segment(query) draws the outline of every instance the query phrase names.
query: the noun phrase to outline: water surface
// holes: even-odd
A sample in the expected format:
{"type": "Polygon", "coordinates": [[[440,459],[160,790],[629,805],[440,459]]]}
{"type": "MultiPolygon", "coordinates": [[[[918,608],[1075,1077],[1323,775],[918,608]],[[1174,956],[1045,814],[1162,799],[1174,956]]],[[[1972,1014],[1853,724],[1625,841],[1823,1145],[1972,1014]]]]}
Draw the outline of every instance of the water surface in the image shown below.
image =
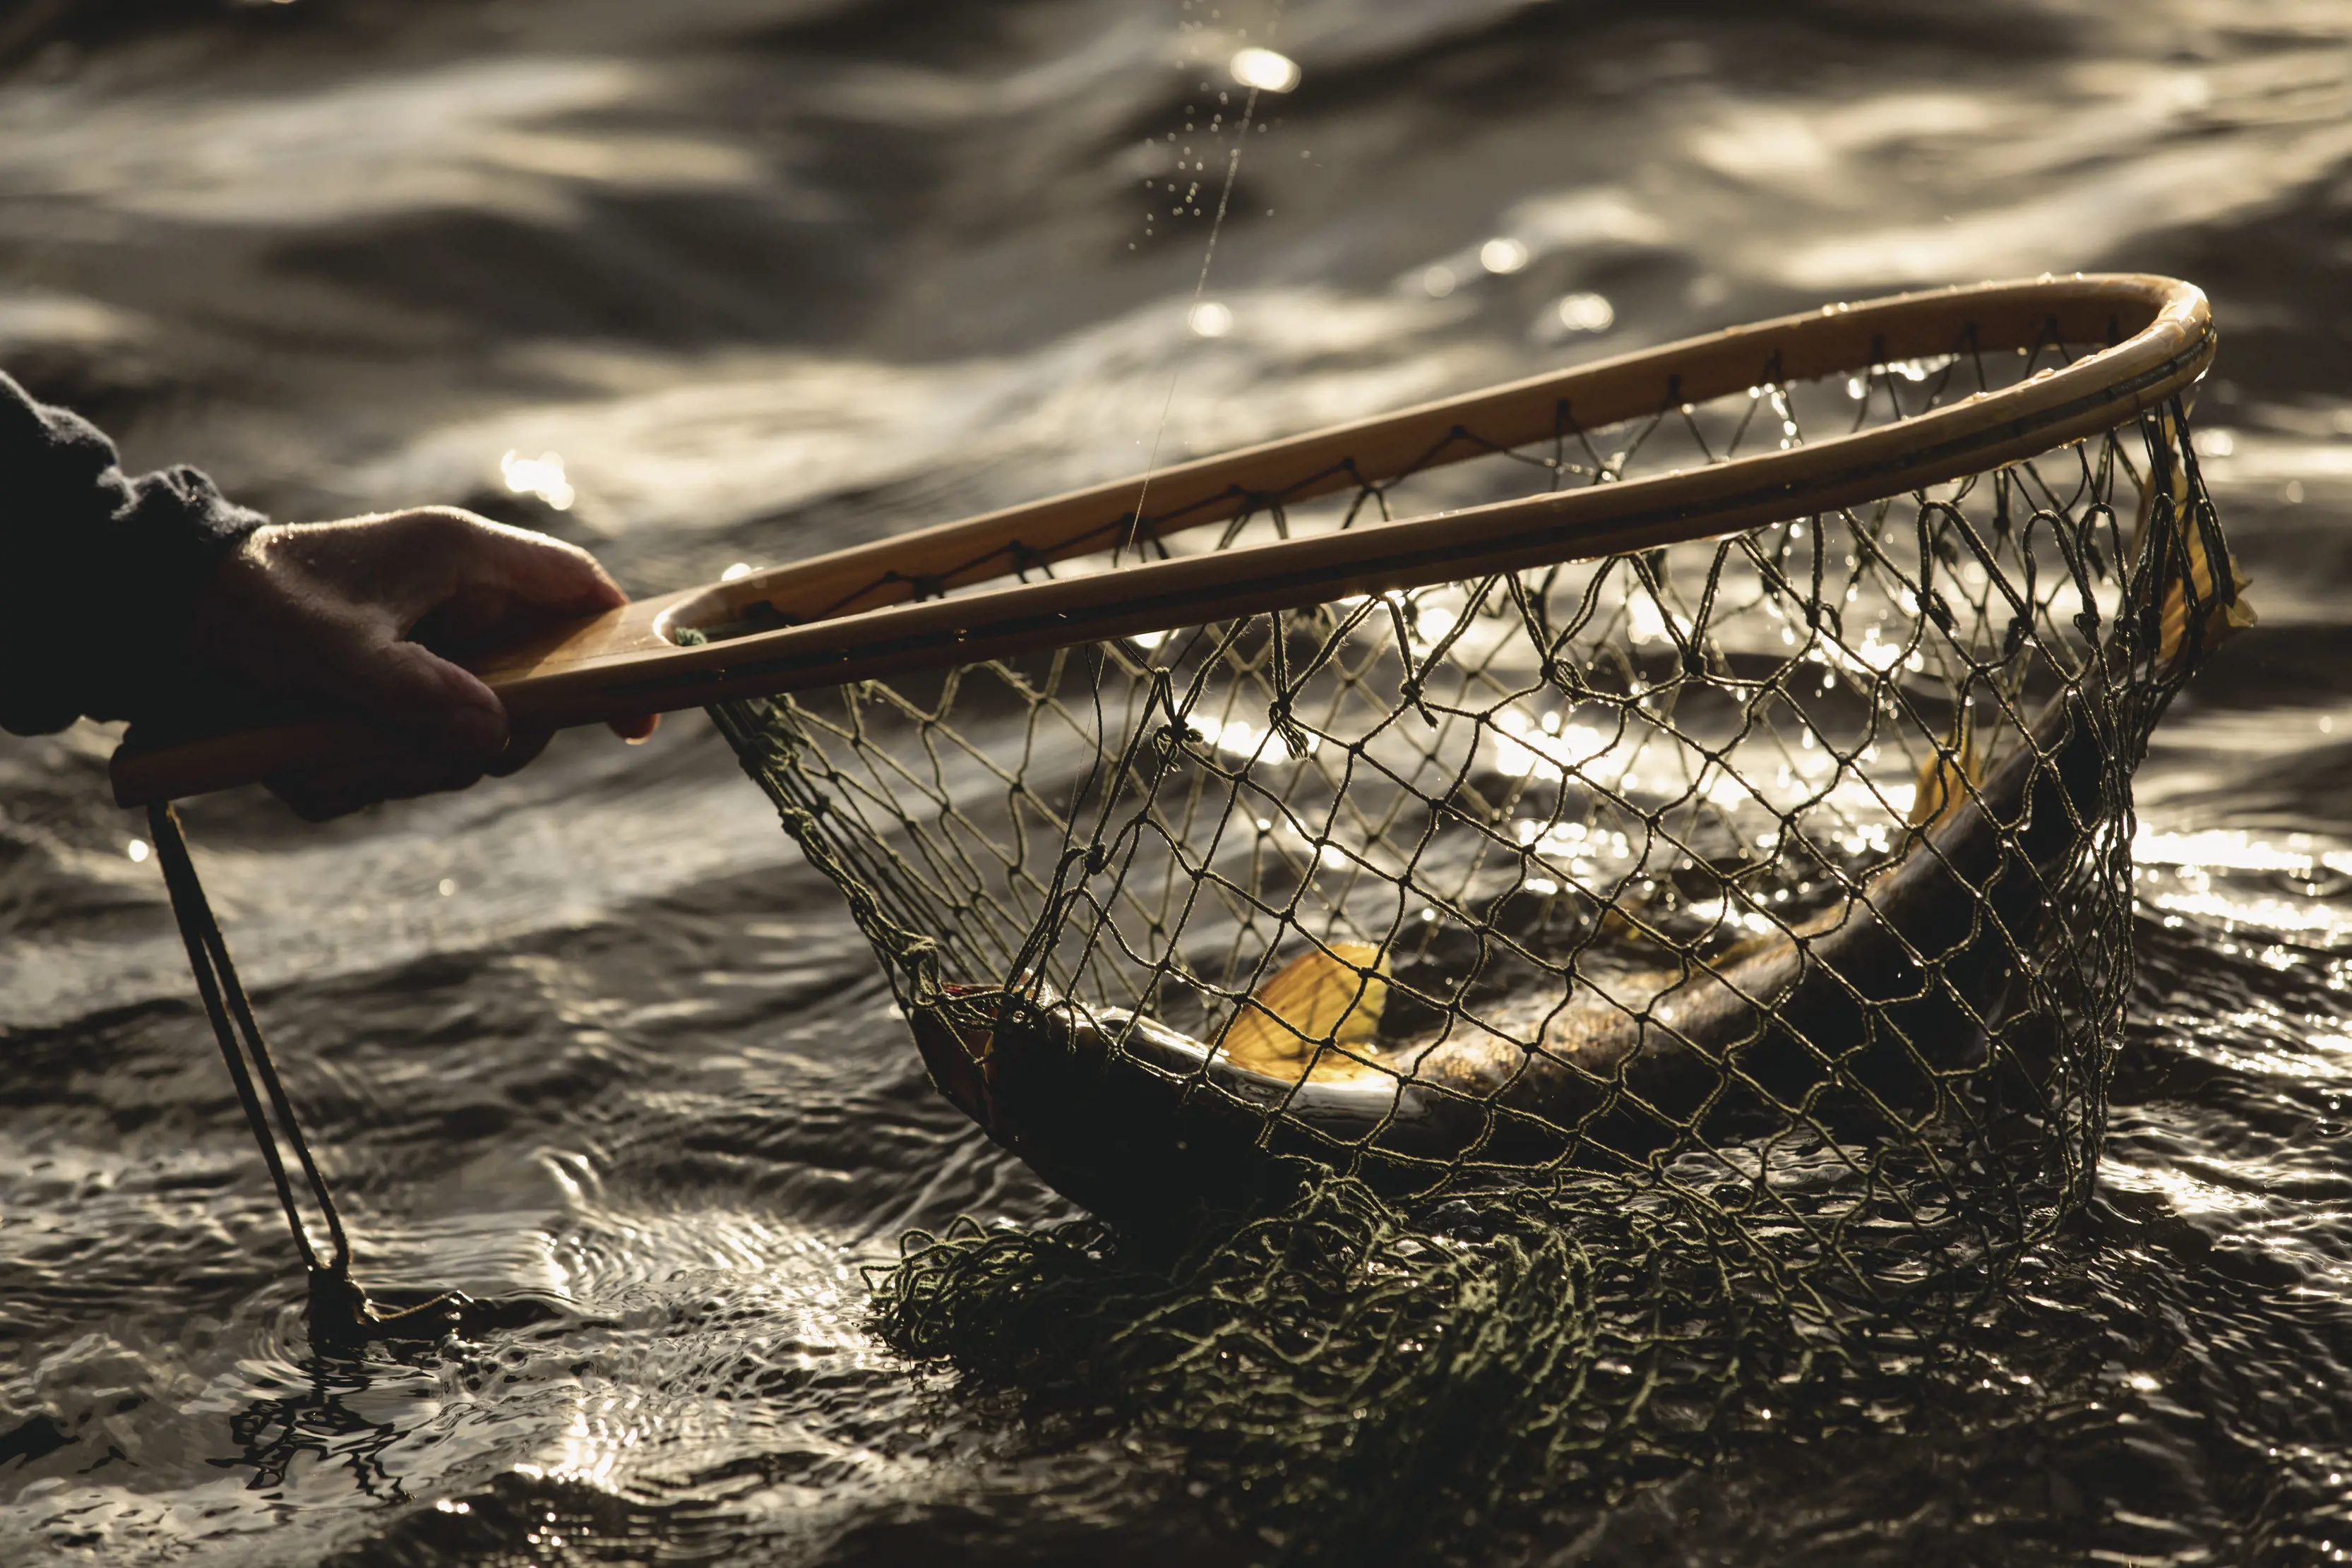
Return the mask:
{"type": "MultiPolygon", "coordinates": [[[[1899,286],[2091,267],[2174,271],[2212,292],[2225,348],[2199,405],[2206,465],[2264,617],[2176,706],[2140,778],[2140,980],[2096,1211],[2039,1270],[1981,1384],[1868,1443],[1761,1446],[1610,1507],[1568,1500],[1533,1558],[1565,1563],[2314,1562],[2352,1554],[2352,1181],[2343,1171],[2352,1069],[2352,19],[2328,0],[1708,5],[1061,0],[980,7],[855,0],[178,3],[0,23],[0,366],[109,423],[137,465],[189,460],[285,518],[455,498],[585,542],[648,592],[1547,366],[1899,286]],[[1222,62],[1266,41],[1300,62],[1299,89],[1259,100],[1203,284],[1239,97],[1222,62]]],[[[556,1315],[446,1356],[325,1364],[308,1354],[280,1224],[193,995],[154,867],[103,791],[104,729],[0,746],[0,1557],[27,1563],[1241,1560],[1158,1456],[1116,1443],[1041,1448],[869,1336],[863,1276],[907,1227],[1064,1212],[930,1091],[863,946],[704,722],[688,715],[639,750],[578,734],[520,779],[310,830],[251,792],[189,809],[200,864],[358,1234],[366,1278],[543,1297],[556,1315]]]]}

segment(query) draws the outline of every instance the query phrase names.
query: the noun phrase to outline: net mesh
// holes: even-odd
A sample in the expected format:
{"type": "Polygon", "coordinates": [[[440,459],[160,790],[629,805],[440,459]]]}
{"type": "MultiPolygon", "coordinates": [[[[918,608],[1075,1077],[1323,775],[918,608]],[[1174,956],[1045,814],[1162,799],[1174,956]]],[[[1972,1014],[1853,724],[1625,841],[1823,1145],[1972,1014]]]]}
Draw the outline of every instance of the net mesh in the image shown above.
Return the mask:
{"type": "MultiPolygon", "coordinates": [[[[2236,592],[2176,405],[2096,437],[1928,489],[1711,539],[713,709],[739,756],[874,945],[941,1090],[1092,1217],[1039,1231],[960,1227],[912,1239],[877,1297],[885,1336],[1053,1409],[1156,1432],[1229,1514],[1296,1560],[1398,1555],[1571,1493],[1603,1494],[1748,1431],[1786,1429],[1804,1388],[1896,1343],[1898,1362],[1996,1299],[2015,1263],[2088,1196],[2130,972],[2130,768],[2236,592]]],[[[1258,495],[1220,529],[1138,528],[1146,554],[1199,552],[1736,458],[1907,417],[2068,361],[2078,350],[2054,340],[2012,354],[1971,350],[1803,383],[1778,380],[1622,425],[1502,451],[1459,432],[1404,476],[1311,501],[1258,495]]],[[[1114,549],[1052,572],[1113,570],[1135,554],[1114,549]]]]}

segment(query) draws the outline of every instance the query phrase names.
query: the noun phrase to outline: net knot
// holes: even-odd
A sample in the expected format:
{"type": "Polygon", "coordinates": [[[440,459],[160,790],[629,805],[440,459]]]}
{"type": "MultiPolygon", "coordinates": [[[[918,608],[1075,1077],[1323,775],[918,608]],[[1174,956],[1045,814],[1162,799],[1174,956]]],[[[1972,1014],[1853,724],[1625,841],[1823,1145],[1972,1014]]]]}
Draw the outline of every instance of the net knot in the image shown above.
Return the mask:
{"type": "Polygon", "coordinates": [[[901,929],[890,931],[887,946],[877,940],[877,951],[886,952],[905,977],[908,999],[916,1007],[935,1007],[950,993],[940,973],[940,946],[933,938],[901,929]]]}
{"type": "Polygon", "coordinates": [[[1592,695],[1591,689],[1574,663],[1567,658],[1552,657],[1545,659],[1542,667],[1545,681],[1572,701],[1590,701],[1592,695]]]}
{"type": "Polygon", "coordinates": [[[1290,695],[1286,693],[1276,697],[1269,706],[1268,718],[1269,726],[1279,737],[1292,760],[1304,759],[1313,748],[1309,737],[1294,718],[1290,695]]]}

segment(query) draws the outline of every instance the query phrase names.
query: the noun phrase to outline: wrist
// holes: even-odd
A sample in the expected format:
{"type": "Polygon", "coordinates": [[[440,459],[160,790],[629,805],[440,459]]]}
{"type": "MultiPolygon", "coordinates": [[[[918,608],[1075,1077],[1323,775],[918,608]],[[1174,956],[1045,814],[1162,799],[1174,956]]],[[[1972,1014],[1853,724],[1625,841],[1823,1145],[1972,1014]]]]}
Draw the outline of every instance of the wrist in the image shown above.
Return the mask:
{"type": "Polygon", "coordinates": [[[91,717],[138,719],[166,715],[181,703],[199,664],[196,627],[205,619],[216,580],[267,525],[263,516],[228,502],[202,473],[182,467],[126,482],[127,500],[103,526],[107,535],[100,562],[108,576],[107,591],[115,607],[121,632],[90,651],[82,711],[91,717]]]}

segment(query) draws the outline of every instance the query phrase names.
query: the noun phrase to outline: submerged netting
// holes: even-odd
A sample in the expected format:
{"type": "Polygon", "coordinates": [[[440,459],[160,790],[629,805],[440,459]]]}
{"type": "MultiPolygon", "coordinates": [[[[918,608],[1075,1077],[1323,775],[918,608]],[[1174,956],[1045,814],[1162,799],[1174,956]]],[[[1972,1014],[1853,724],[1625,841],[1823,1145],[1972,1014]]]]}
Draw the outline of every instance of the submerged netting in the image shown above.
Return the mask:
{"type": "MultiPolygon", "coordinates": [[[[2129,770],[2235,593],[2177,405],[2102,435],[1923,491],[1642,554],[1559,564],[713,710],[733,746],[874,945],[941,1090],[1095,1218],[1037,1233],[970,1228],[918,1239],[879,1288],[885,1333],[1056,1408],[1137,1422],[1169,1440],[1226,1508],[1296,1557],[1393,1554],[1579,1488],[1610,1490],[1748,1430],[1780,1430],[1801,1388],[1892,1337],[1915,1350],[1994,1297],[2017,1260],[2088,1196],[2130,972],[2129,770]]],[[[2069,361],[2057,341],[2010,355],[1969,350],[1804,383],[1780,380],[1626,424],[1498,451],[1458,434],[1403,476],[1309,502],[1265,494],[1203,539],[1138,527],[1148,552],[1223,549],[1521,494],[1704,465],[1915,415],[2069,361]]],[[[1055,570],[1114,569],[1118,550],[1055,570]]]]}

